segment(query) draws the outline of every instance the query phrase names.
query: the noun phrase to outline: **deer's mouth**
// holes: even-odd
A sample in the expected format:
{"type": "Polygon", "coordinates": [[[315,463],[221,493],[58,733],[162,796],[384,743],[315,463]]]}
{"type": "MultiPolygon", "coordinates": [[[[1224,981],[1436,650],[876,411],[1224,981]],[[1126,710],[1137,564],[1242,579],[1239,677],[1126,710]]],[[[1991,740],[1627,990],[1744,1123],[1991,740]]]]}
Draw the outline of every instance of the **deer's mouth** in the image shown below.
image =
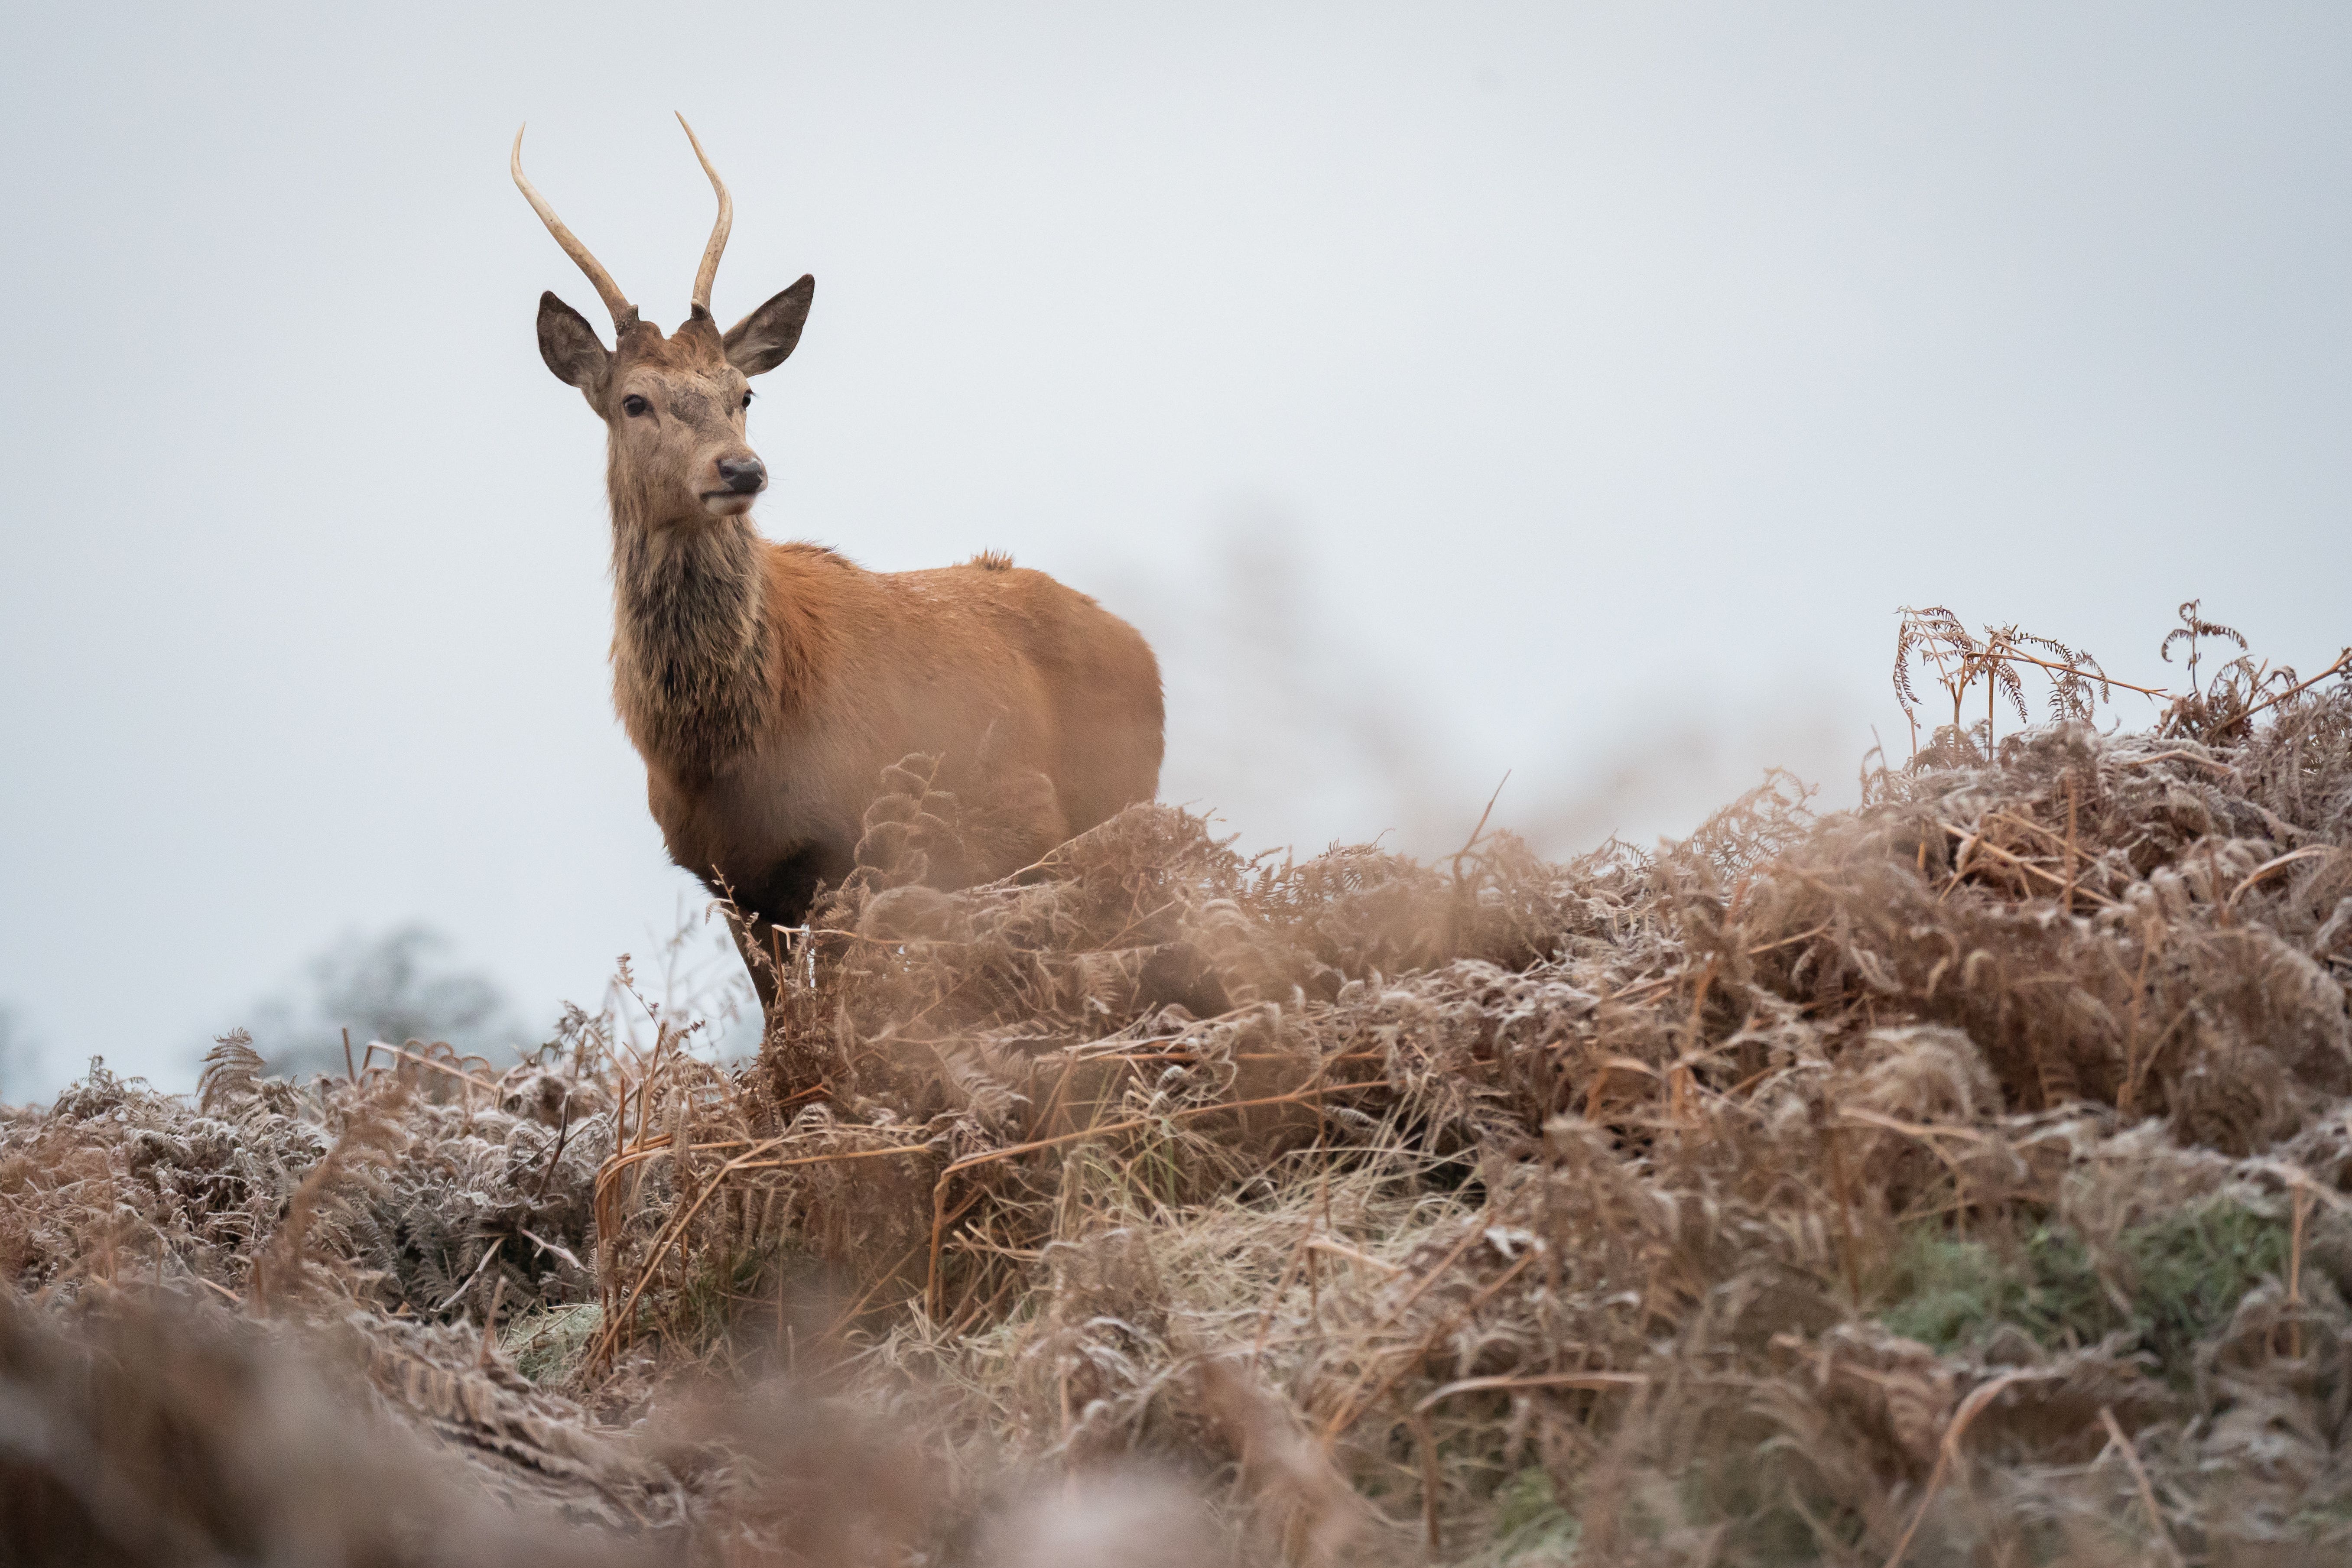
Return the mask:
{"type": "Polygon", "coordinates": [[[758,494],[740,492],[729,489],[701,492],[700,499],[703,509],[710,515],[719,517],[741,516],[751,510],[758,494]]]}

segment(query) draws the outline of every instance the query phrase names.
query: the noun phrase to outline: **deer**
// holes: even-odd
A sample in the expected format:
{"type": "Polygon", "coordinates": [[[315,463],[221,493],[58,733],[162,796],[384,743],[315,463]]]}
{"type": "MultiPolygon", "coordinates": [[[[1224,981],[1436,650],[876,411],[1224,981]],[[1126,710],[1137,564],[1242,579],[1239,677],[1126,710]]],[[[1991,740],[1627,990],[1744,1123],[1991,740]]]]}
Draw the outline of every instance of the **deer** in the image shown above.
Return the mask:
{"type": "Polygon", "coordinates": [[[847,880],[888,770],[921,757],[984,811],[956,855],[932,859],[927,879],[949,891],[1026,871],[1058,845],[1156,795],[1163,752],[1164,700],[1157,660],[1142,635],[1087,595],[992,552],[942,569],[871,572],[824,545],[767,540],[751,520],[769,471],[746,435],[751,381],[781,365],[798,345],[814,297],[814,276],[804,275],[722,331],[711,311],[712,289],[732,224],[732,197],[682,113],[677,118],[719,201],[684,323],[667,336],[647,321],[523,174],[520,128],[510,155],[511,177],[552,237],[591,283],[613,319],[613,345],[551,290],[541,296],[535,329],[541,359],[605,424],[614,626],[610,653],[614,709],[646,772],[648,804],[671,858],[735,911],[730,924],[772,1023],[779,982],[775,932],[802,926],[821,893],[847,880]]]}

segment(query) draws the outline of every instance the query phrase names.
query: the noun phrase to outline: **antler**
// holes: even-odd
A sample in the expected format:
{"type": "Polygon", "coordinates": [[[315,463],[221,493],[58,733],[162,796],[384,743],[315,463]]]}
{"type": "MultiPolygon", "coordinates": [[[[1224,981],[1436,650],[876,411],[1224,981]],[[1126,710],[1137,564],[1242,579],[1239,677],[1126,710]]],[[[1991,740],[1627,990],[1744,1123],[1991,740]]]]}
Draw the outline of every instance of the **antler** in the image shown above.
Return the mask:
{"type": "Polygon", "coordinates": [[[697,275],[691,304],[701,312],[708,315],[716,273],[731,228],[731,196],[704,153],[698,138],[680,112],[677,116],[719,198],[718,215],[697,275]]]}
{"type": "MultiPolygon", "coordinates": [[[[524,129],[519,128],[510,160],[510,171],[514,181],[560,246],[589,279],[613,316],[616,332],[636,323],[638,313],[604,267],[563,223],[524,174],[520,155],[524,129]]],[[[720,233],[714,237],[712,254],[705,259],[703,281],[698,286],[698,303],[707,295],[709,275],[715,271],[717,248],[723,241],[727,216],[722,188],[722,217],[720,233]]]]}

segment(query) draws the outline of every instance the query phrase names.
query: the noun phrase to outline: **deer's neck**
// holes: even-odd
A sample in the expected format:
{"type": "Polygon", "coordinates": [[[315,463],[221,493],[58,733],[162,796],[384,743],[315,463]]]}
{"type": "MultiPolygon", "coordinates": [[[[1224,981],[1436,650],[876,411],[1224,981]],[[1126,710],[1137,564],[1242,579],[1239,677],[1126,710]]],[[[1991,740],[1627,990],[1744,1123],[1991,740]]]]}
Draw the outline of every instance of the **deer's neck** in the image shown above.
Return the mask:
{"type": "Polygon", "coordinates": [[[775,700],[771,671],[776,629],[768,623],[762,542],[745,519],[699,520],[684,526],[649,526],[615,507],[614,566],[615,628],[613,650],[616,705],[639,751],[688,774],[707,773],[754,744],[775,700]]]}

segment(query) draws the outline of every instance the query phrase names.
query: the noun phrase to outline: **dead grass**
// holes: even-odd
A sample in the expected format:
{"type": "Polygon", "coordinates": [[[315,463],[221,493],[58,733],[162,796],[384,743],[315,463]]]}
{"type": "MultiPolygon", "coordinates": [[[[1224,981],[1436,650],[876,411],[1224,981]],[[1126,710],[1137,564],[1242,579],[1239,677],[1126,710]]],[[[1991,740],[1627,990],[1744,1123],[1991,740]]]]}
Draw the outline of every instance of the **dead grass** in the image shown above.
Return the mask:
{"type": "MultiPolygon", "coordinates": [[[[2003,627],[1977,637],[1940,609],[1907,620],[1902,655],[1952,702],[1906,767],[1874,767],[1857,811],[1816,818],[1796,781],[1777,775],[1680,844],[1549,865],[1499,832],[1431,867],[1359,847],[1297,862],[1239,859],[1181,811],[1139,806],[1002,884],[937,890],[983,811],[940,792],[924,758],[894,769],[850,883],[772,952],[782,1002],[758,1064],[721,1070],[667,1017],[646,1049],[589,1016],[511,1070],[410,1041],[304,1087],[267,1080],[242,1042],[223,1042],[193,1103],[100,1074],[0,1129],[0,1262],[19,1295],[0,1373],[79,1447],[0,1435],[0,1465],[92,1510],[101,1473],[169,1515],[174,1467],[129,1435],[189,1422],[251,1438],[202,1461],[335,1489],[349,1453],[414,1455],[410,1498],[503,1499],[462,1542],[427,1519],[384,1561],[458,1562],[514,1521],[552,1509],[577,1549],[660,1561],[1603,1563],[2286,1562],[2352,1546],[2352,687],[2235,659],[2134,734],[2087,722],[2113,683],[2085,654],[2003,627]],[[272,1425],[201,1366],[300,1364],[311,1426],[272,1425]],[[1994,733],[2030,677],[2053,686],[2053,721],[1994,733]],[[137,1389],[87,1381],[92,1366],[152,1366],[137,1389]]],[[[294,1529],[260,1504],[174,1526],[227,1552],[294,1529]]],[[[7,1532],[73,1561],[65,1512],[16,1510],[7,1532]]],[[[377,1530],[379,1500],[324,1512],[321,1529],[377,1530]]],[[[2179,641],[2235,637],[2187,605],[2179,641]]],[[[184,1560],[132,1543],[120,1562],[184,1560]]]]}

